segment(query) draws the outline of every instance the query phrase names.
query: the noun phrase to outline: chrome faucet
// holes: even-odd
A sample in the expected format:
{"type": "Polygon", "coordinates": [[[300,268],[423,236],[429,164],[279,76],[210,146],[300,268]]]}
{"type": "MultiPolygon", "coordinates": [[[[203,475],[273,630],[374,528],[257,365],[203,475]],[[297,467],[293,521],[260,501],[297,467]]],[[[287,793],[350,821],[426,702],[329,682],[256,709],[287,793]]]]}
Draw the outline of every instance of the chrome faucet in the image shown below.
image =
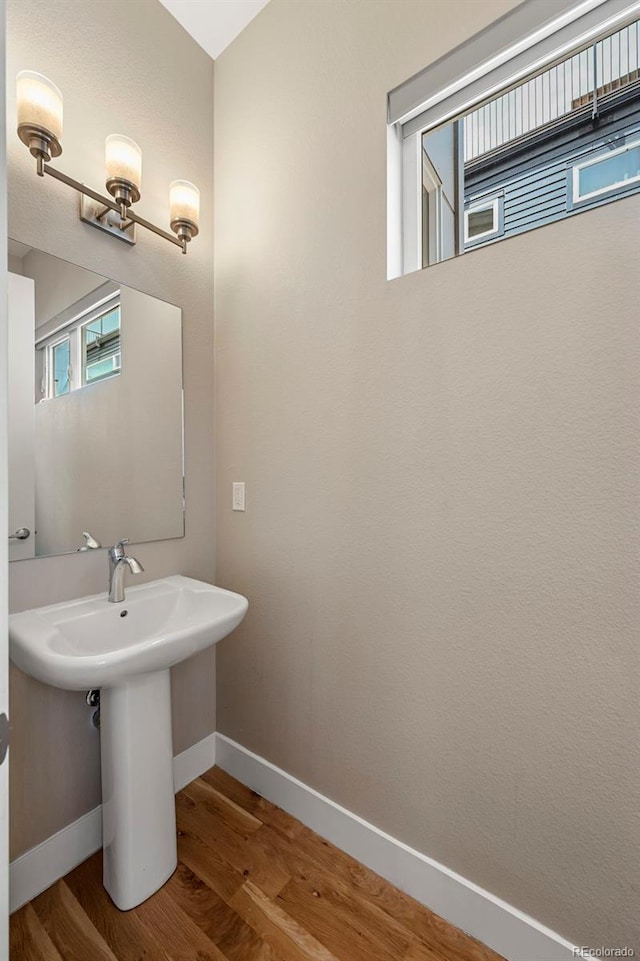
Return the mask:
{"type": "Polygon", "coordinates": [[[118,541],[113,547],[108,548],[109,570],[109,586],[108,601],[119,604],[125,600],[124,578],[127,567],[134,574],[142,573],[145,569],[134,557],[126,556],[124,548],[129,542],[129,538],[118,541]]]}

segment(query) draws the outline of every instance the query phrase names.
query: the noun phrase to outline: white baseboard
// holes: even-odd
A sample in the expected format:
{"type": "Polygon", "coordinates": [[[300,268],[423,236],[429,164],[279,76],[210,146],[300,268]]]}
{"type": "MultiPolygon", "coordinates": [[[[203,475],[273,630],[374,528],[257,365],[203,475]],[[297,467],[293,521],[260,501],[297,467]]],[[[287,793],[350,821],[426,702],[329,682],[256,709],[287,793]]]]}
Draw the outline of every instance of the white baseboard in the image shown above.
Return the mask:
{"type": "Polygon", "coordinates": [[[175,793],[179,792],[185,786],[215,765],[216,736],[212,733],[178,755],[173,759],[174,787],[175,793]]]}
{"type": "MultiPolygon", "coordinates": [[[[221,734],[211,734],[174,758],[174,784],[176,792],[217,763],[220,767],[447,920],[489,946],[509,961],[571,961],[576,958],[590,959],[592,955],[576,952],[573,945],[532,918],[432,859],[388,835],[272,764],[221,734]]],[[[96,808],[13,861],[10,866],[10,912],[17,910],[98,850],[102,842],[101,806],[96,808]]]]}
{"type": "MultiPolygon", "coordinates": [[[[12,913],[53,884],[102,847],[102,807],[98,806],[74,822],[19,857],[10,864],[9,875],[10,909],[12,913]]],[[[215,764],[215,735],[211,734],[176,756],[173,761],[174,786],[176,793],[215,764]]]]}
{"type": "Polygon", "coordinates": [[[102,807],[98,806],[71,824],[14,860],[9,867],[9,890],[10,912],[13,912],[39,894],[97,851],[102,846],[102,807]]]}
{"type": "Polygon", "coordinates": [[[589,958],[593,955],[578,952],[569,942],[537,921],[434,860],[390,836],[219,732],[216,736],[215,758],[218,766],[340,848],[448,921],[482,942],[510,961],[571,961],[576,958],[589,958]]]}

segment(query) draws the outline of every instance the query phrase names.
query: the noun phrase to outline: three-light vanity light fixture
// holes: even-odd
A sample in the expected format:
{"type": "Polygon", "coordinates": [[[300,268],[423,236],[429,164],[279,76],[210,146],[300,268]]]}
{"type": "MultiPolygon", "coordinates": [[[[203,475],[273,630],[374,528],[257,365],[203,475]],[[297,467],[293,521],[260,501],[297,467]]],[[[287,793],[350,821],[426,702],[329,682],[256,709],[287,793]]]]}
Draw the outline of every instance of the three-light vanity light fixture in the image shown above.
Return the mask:
{"type": "Polygon", "coordinates": [[[82,220],[131,244],[135,244],[135,226],[140,225],[178,246],[186,253],[188,243],[199,233],[199,210],[200,200],[198,188],[186,180],[175,180],[170,185],[169,194],[171,234],[135,214],[132,207],[140,198],[142,158],[141,150],[134,141],[123,135],[113,134],[107,137],[105,147],[107,197],[68,176],[49,164],[61,154],[63,99],[60,90],[46,77],[32,71],[21,71],[17,77],[17,96],[18,136],[36,159],[38,176],[48,175],[80,192],[80,216],[82,220]]]}

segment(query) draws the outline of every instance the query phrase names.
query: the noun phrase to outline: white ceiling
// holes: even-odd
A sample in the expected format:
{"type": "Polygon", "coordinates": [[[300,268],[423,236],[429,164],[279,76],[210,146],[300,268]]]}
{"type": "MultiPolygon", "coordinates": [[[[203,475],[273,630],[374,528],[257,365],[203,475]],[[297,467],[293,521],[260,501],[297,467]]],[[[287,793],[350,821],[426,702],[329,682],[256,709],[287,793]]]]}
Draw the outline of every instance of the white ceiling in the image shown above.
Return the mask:
{"type": "Polygon", "coordinates": [[[211,57],[215,59],[249,23],[266,4],[269,0],[161,0],[163,5],[211,57]]]}

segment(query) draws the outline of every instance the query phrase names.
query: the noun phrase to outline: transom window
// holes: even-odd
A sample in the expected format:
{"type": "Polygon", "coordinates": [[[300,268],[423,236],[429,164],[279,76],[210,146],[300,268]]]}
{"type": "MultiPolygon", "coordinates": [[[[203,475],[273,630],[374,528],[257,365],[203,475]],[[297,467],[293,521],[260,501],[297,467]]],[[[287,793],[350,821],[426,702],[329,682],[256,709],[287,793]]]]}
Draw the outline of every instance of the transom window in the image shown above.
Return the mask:
{"type": "Polygon", "coordinates": [[[560,0],[552,5],[526,0],[499,21],[389,94],[389,276],[395,276],[539,227],[640,191],[640,25],[638,0],[560,0]]]}
{"type": "Polygon", "coordinates": [[[61,396],[95,382],[119,374],[121,370],[121,329],[120,296],[119,291],[84,311],[53,334],[35,345],[43,360],[38,366],[43,372],[41,390],[42,398],[49,399],[61,396]]]}
{"type": "Polygon", "coordinates": [[[82,347],[82,379],[84,384],[119,373],[121,365],[120,334],[120,308],[119,304],[97,318],[82,325],[81,329],[82,347]]]}

